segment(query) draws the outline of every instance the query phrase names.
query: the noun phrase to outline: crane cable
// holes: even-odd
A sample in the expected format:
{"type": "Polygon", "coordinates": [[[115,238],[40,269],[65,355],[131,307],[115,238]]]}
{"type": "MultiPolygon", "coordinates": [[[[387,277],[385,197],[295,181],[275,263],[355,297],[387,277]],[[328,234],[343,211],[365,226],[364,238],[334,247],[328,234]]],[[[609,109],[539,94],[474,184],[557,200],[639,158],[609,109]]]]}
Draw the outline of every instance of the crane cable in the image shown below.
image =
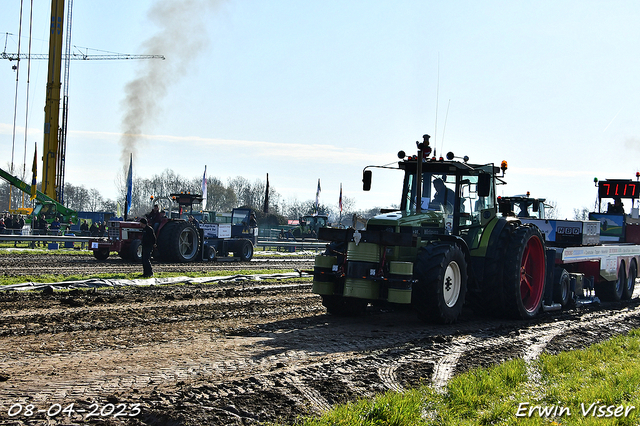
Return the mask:
{"type": "Polygon", "coordinates": [[[31,59],[31,55],[33,23],[33,0],[31,0],[31,5],[29,21],[29,41],[28,50],[27,71],[26,94],[25,117],[24,144],[23,172],[23,180],[25,180],[26,174],[26,159],[27,147],[28,125],[29,105],[30,83],[31,59]]]}
{"type": "MultiPolygon", "coordinates": [[[[11,158],[10,173],[13,174],[14,172],[14,163],[15,143],[16,131],[17,109],[18,94],[19,82],[19,72],[20,66],[19,60],[16,65],[16,83],[14,101],[14,115],[13,120],[12,143],[12,149],[11,158]]],[[[19,21],[18,48],[18,53],[20,53],[21,41],[22,23],[23,5],[24,1],[21,0],[20,4],[19,21]]],[[[10,201],[11,204],[11,198],[10,201]]]]}

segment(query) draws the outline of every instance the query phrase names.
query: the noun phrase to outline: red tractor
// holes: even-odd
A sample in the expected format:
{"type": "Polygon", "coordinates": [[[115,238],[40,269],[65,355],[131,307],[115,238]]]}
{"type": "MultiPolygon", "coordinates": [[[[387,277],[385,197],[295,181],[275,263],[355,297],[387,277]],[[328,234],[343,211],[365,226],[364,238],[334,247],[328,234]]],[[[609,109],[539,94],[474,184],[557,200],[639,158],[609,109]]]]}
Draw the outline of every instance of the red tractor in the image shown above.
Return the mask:
{"type": "MultiPolygon", "coordinates": [[[[149,225],[154,227],[157,237],[157,246],[153,254],[154,258],[166,262],[181,263],[202,260],[213,260],[219,256],[227,256],[230,251],[241,260],[247,261],[252,258],[254,246],[257,242],[257,227],[248,225],[250,213],[249,209],[234,209],[233,215],[238,216],[243,213],[246,217],[237,227],[242,227],[244,232],[238,234],[230,231],[228,236],[217,233],[211,234],[207,228],[214,224],[199,225],[184,219],[165,217],[162,213],[157,220],[149,225]]],[[[101,260],[106,260],[111,252],[118,252],[121,258],[136,262],[140,262],[142,258],[142,251],[141,242],[143,225],[137,221],[109,221],[108,238],[97,238],[90,241],[90,247],[96,259],[101,260]]],[[[191,210],[193,204],[202,202],[202,196],[198,195],[181,193],[171,194],[171,198],[179,204],[181,211],[191,210]]]]}

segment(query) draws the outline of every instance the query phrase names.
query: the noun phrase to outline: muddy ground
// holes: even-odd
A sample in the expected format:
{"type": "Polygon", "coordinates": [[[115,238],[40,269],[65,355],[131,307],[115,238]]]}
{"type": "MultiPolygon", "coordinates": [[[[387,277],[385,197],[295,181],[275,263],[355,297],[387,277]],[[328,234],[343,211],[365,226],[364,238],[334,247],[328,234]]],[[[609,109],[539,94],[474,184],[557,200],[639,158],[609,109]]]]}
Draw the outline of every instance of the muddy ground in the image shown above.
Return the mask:
{"type": "MultiPolygon", "coordinates": [[[[300,416],[318,415],[334,405],[390,390],[399,390],[425,383],[441,389],[454,374],[480,366],[488,366],[518,357],[533,361],[543,352],[551,353],[580,348],[640,326],[640,311],[638,298],[626,303],[584,306],[563,312],[545,313],[532,322],[488,319],[465,313],[459,323],[447,327],[420,323],[410,311],[370,306],[363,317],[345,319],[327,315],[318,296],[312,294],[309,278],[269,282],[241,281],[204,285],[154,286],[46,292],[0,292],[0,424],[39,424],[62,425],[84,424],[243,425],[275,421],[292,424],[300,416]]],[[[78,273],[121,268],[140,268],[116,261],[99,264],[90,256],[32,256],[18,255],[0,256],[0,266],[11,273],[71,269],[78,273]]],[[[260,259],[247,264],[232,263],[153,266],[157,270],[236,268],[253,269],[312,268],[312,257],[289,259],[260,259]]]]}

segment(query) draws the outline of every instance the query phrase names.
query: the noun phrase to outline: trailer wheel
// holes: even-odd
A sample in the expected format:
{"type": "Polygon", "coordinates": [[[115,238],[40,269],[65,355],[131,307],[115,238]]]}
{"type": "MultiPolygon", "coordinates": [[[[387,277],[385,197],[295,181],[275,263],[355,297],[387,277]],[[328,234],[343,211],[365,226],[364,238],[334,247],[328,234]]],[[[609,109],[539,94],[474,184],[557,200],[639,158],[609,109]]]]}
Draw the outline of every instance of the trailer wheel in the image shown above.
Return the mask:
{"type": "Polygon", "coordinates": [[[632,298],[635,287],[635,283],[637,276],[637,266],[635,260],[632,259],[627,279],[627,283],[623,291],[622,300],[629,300],[632,298]]]}
{"type": "Polygon", "coordinates": [[[128,257],[132,262],[139,263],[142,261],[142,247],[141,240],[137,239],[136,239],[131,242],[131,243],[128,249],[128,257]]]}
{"type": "Polygon", "coordinates": [[[565,269],[561,268],[556,268],[554,272],[554,277],[553,298],[554,302],[558,303],[564,308],[568,306],[571,299],[570,278],[569,273],[565,269]]]}
{"type": "Polygon", "coordinates": [[[524,224],[515,229],[510,242],[505,259],[503,288],[506,312],[509,316],[524,319],[532,318],[537,314],[540,308],[544,291],[546,262],[544,240],[538,228],[535,226],[524,224]]]}
{"type": "Polygon", "coordinates": [[[161,256],[164,260],[182,263],[196,260],[200,246],[200,237],[196,228],[188,222],[183,220],[177,220],[166,223],[159,232],[158,239],[158,249],[161,256]]]}
{"type": "Polygon", "coordinates": [[[364,314],[368,305],[367,301],[363,299],[351,298],[338,295],[321,295],[323,305],[329,314],[340,316],[358,316],[364,314]]]}
{"type": "Polygon", "coordinates": [[[617,280],[600,282],[595,288],[596,294],[601,300],[606,301],[618,302],[623,299],[623,295],[628,284],[628,282],[626,278],[625,267],[624,263],[621,263],[618,272],[618,276],[617,280]]]}
{"type": "Polygon", "coordinates": [[[233,254],[240,258],[240,261],[251,261],[253,254],[253,244],[248,240],[243,240],[237,243],[239,247],[238,252],[233,254]]]}
{"type": "Polygon", "coordinates": [[[452,323],[456,321],[461,312],[465,299],[467,288],[467,263],[463,252],[458,246],[449,244],[432,244],[420,250],[416,259],[414,275],[418,282],[413,286],[412,303],[416,310],[419,318],[424,321],[433,321],[441,323],[452,323]]]}
{"type": "Polygon", "coordinates": [[[101,261],[105,260],[109,257],[110,251],[108,248],[101,248],[93,251],[93,254],[96,259],[101,261]]]}

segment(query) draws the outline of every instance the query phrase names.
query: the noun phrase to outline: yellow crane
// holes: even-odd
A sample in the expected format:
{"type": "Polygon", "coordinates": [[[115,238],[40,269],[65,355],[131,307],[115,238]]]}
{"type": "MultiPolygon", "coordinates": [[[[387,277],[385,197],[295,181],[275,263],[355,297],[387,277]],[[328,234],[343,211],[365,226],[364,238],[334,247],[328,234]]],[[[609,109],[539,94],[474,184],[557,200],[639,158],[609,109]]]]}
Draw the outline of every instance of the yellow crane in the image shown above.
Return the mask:
{"type": "Polygon", "coordinates": [[[42,192],[52,199],[62,203],[63,197],[65,161],[68,102],[68,88],[69,60],[98,60],[157,59],[166,59],[161,55],[138,55],[114,53],[93,55],[86,53],[71,53],[70,42],[73,0],[68,0],[68,8],[66,24],[66,46],[63,46],[65,0],[51,0],[51,10],[49,51],[48,55],[38,54],[7,53],[5,44],[5,49],[0,55],[0,59],[6,59],[12,61],[19,61],[23,59],[48,59],[48,72],[46,90],[42,166],[42,192]],[[65,63],[64,82],[64,87],[62,83],[62,63],[65,63]],[[60,115],[60,105],[63,100],[62,119],[60,115]],[[62,88],[65,89],[61,98],[62,88]]]}

